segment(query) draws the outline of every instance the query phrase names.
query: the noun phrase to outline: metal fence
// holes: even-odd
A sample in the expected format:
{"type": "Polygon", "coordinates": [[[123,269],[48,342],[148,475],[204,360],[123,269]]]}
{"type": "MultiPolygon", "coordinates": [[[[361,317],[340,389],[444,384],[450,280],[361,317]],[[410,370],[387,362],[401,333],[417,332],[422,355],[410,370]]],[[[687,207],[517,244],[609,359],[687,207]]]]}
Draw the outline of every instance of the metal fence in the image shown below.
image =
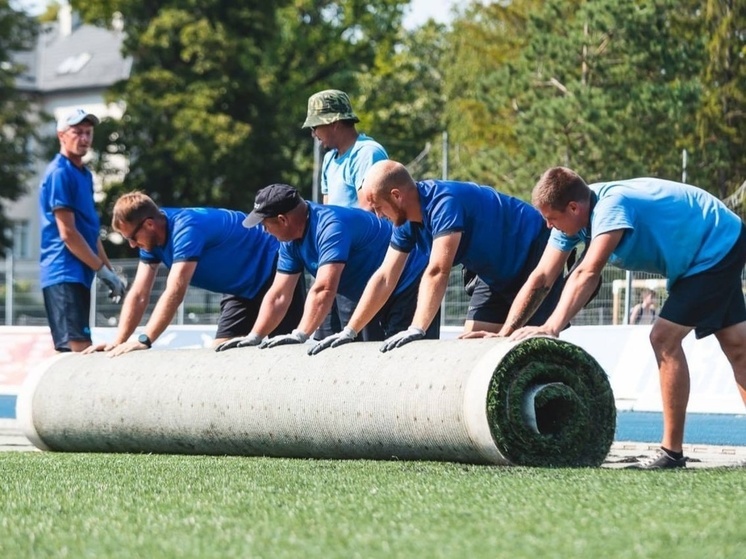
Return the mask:
{"type": "MultiPolygon", "coordinates": [[[[659,309],[666,297],[665,280],[657,275],[642,273],[631,273],[609,266],[603,270],[603,282],[598,296],[583,309],[573,321],[574,325],[597,325],[626,324],[632,306],[639,302],[641,289],[649,287],[656,293],[655,301],[659,309]]],[[[14,262],[12,258],[6,258],[0,277],[0,325],[46,325],[47,321],[38,278],[38,264],[34,261],[23,260],[14,262]]],[[[219,313],[220,294],[193,287],[190,287],[173,323],[178,324],[216,324],[219,313]]],[[[443,306],[442,325],[457,326],[463,324],[469,299],[463,288],[460,266],[452,271],[443,306]]],[[[95,326],[116,326],[121,306],[109,301],[106,291],[95,284],[90,323],[95,326]]],[[[167,270],[161,266],[154,286],[150,304],[142,321],[147,320],[158,298],[166,286],[167,270]]],[[[120,268],[130,280],[134,278],[138,262],[136,259],[112,261],[113,266],[120,268]]],[[[742,275],[746,293],[746,269],[742,275]]]]}

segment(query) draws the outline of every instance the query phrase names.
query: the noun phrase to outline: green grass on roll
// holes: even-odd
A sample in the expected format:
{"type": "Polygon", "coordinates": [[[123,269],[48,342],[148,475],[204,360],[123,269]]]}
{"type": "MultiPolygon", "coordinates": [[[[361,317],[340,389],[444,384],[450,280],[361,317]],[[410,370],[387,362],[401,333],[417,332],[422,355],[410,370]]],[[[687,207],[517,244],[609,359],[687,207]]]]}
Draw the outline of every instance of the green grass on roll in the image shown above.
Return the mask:
{"type": "Polygon", "coordinates": [[[500,452],[515,465],[554,467],[577,467],[600,466],[609,452],[615,433],[616,411],[614,399],[608,377],[599,364],[583,349],[567,342],[551,338],[531,338],[518,344],[505,355],[495,370],[488,389],[487,410],[491,431],[500,452]],[[534,402],[537,432],[524,416],[524,398],[538,385],[546,385],[537,395],[534,402]]]}

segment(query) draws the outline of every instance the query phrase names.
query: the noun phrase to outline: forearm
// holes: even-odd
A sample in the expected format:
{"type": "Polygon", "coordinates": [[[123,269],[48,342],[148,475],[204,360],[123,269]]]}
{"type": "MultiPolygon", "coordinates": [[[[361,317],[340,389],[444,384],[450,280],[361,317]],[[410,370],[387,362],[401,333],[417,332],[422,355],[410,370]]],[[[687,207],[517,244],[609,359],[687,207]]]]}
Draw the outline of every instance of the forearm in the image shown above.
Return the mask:
{"type": "Polygon", "coordinates": [[[441,303],[446,291],[450,274],[450,270],[441,269],[433,272],[426,270],[422,277],[419,288],[417,307],[412,321],[412,325],[423,330],[427,330],[440,308],[441,303]]]}
{"type": "Polygon", "coordinates": [[[545,299],[551,288],[552,284],[547,282],[543,276],[530,276],[517,295],[512,304],[509,312],[504,324],[498,335],[506,336],[510,335],[517,329],[525,325],[530,319],[545,299]]]}
{"type": "Polygon", "coordinates": [[[149,294],[145,294],[135,291],[131,291],[125,298],[120,316],[116,339],[114,341],[115,345],[126,342],[138,326],[144,314],[149,298],[149,294]]]}
{"type": "Polygon", "coordinates": [[[387,278],[380,274],[375,274],[369,281],[362,295],[348,324],[347,325],[358,333],[367,325],[380,310],[392,294],[396,286],[396,282],[387,278]]]}
{"type": "Polygon", "coordinates": [[[263,338],[275,329],[281,322],[290,307],[291,298],[281,293],[274,293],[270,290],[265,296],[262,302],[257,319],[251,331],[263,338]]]}
{"type": "Polygon", "coordinates": [[[590,299],[594,291],[599,280],[599,273],[585,272],[579,269],[569,276],[565,285],[557,307],[544,325],[555,335],[559,335],[559,333],[582,308],[590,299]]]}
{"type": "Polygon", "coordinates": [[[94,252],[77,230],[66,235],[63,240],[66,246],[74,256],[83,262],[87,266],[96,272],[106,261],[94,252]]]}
{"type": "Polygon", "coordinates": [[[331,310],[336,295],[336,291],[332,291],[323,287],[316,287],[313,285],[309,292],[305,304],[303,316],[297,329],[310,336],[322,323],[331,310]]]}
{"type": "Polygon", "coordinates": [[[165,330],[171,322],[184,298],[186,290],[171,288],[167,286],[167,288],[158,300],[152,313],[144,329],[151,341],[155,341],[165,330]]]}

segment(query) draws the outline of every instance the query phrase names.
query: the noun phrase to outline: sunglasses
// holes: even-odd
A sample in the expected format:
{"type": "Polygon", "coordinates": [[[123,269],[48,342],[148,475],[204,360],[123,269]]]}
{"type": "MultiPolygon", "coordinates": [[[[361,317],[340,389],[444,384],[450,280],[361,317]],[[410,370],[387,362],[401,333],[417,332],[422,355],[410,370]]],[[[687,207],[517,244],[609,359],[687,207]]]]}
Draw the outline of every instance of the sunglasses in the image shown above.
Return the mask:
{"type": "Polygon", "coordinates": [[[136,237],[146,221],[153,218],[147,217],[142,219],[135,228],[129,236],[121,235],[125,240],[129,242],[136,243],[136,237]]]}

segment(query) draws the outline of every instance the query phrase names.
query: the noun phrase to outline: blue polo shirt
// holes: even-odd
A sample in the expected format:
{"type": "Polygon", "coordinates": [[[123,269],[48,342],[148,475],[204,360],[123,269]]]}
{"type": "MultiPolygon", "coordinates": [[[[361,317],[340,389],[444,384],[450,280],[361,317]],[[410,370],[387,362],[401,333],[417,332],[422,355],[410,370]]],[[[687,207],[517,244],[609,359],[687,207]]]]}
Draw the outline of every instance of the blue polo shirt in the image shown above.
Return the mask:
{"type": "Polygon", "coordinates": [[[391,245],[405,251],[411,250],[416,246],[429,251],[435,238],[447,234],[461,232],[462,236],[454,260],[454,264],[461,264],[475,273],[494,291],[515,287],[514,283],[526,265],[532,243],[540,236],[545,225],[541,214],[529,204],[518,199],[501,193],[490,187],[464,182],[428,180],[417,182],[423,223],[415,223],[410,221],[395,229],[391,245]]]}
{"type": "Polygon", "coordinates": [[[550,244],[560,250],[567,251],[580,242],[586,242],[600,234],[621,229],[625,230],[621,240],[609,259],[609,263],[623,269],[656,273],[668,278],[669,283],[710,269],[722,260],[734,245],[740,234],[742,224],[741,219],[715,197],[703,190],[693,186],[655,178],[639,178],[627,180],[592,184],[590,188],[598,198],[591,214],[591,236],[586,228],[573,237],[554,229],[551,234],[550,244]]]}
{"type": "Polygon", "coordinates": [[[175,262],[197,261],[197,265],[190,284],[214,292],[235,295],[250,299],[256,296],[261,288],[272,276],[279,245],[278,241],[259,227],[247,228],[242,225],[247,214],[232,210],[212,208],[161,208],[167,220],[167,238],[164,246],[156,247],[152,251],[140,250],[140,260],[147,263],[163,263],[169,270],[175,262]]]}
{"type": "Polygon", "coordinates": [[[41,183],[39,197],[41,237],[40,264],[40,284],[42,288],[61,283],[79,283],[89,288],[92,284],[95,272],[75,256],[65,245],[61,237],[54,215],[55,210],[64,208],[73,211],[76,228],[94,253],[98,253],[97,245],[100,232],[100,222],[95,206],[93,194],[93,178],[91,173],[86,167],[78,168],[66,157],[60,153],[48,165],[41,183]]]}
{"type": "Polygon", "coordinates": [[[370,137],[361,133],[354,144],[341,156],[336,148],[326,153],[322,164],[321,183],[322,194],[328,195],[327,204],[350,207],[359,207],[357,192],[361,187],[367,171],[375,162],[388,159],[388,155],[385,149],[377,142],[370,137]]]}
{"type": "MultiPolygon", "coordinates": [[[[281,243],[277,271],[292,274],[301,273],[304,268],[315,278],[320,266],[332,263],[345,263],[338,287],[338,293],[358,301],[368,281],[384,260],[392,233],[392,223],[381,219],[371,212],[355,208],[308,203],[309,209],[308,221],[302,239],[281,243]]],[[[427,253],[418,250],[411,253],[393,294],[398,294],[417,280],[427,264],[427,253]]]]}

